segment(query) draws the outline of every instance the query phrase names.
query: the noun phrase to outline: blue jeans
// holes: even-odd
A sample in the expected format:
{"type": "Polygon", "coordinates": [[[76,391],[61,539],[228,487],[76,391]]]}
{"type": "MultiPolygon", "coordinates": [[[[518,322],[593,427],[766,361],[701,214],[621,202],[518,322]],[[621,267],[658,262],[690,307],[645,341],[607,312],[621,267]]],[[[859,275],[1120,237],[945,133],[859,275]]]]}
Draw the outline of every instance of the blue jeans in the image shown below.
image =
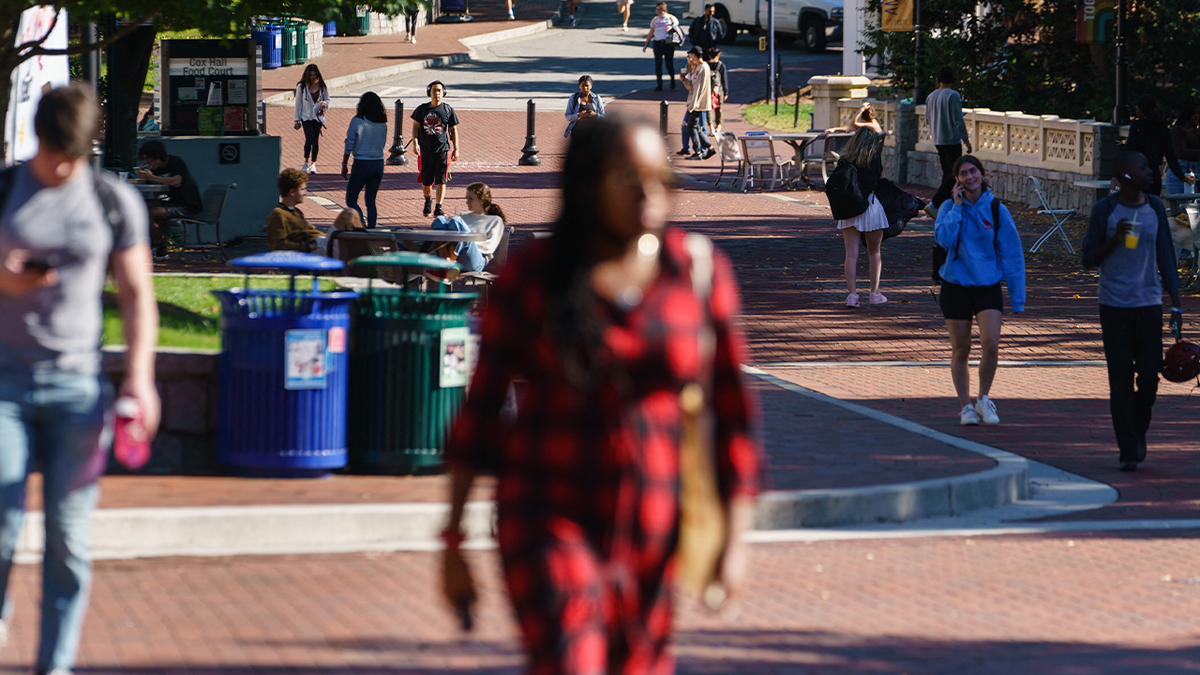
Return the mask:
{"type": "MultiPolygon", "coordinates": [[[[478,248],[475,242],[461,242],[456,245],[455,251],[458,263],[464,272],[478,272],[483,270],[486,265],[486,260],[478,248]]],[[[435,230],[443,230],[457,232],[471,232],[469,226],[460,218],[456,216],[451,217],[439,216],[431,223],[431,228],[435,230]]]]}
{"type": "MultiPolygon", "coordinates": [[[[693,139],[690,127],[691,112],[685,112],[683,118],[681,127],[682,149],[685,152],[689,151],[692,146],[693,139]]],[[[702,116],[700,121],[702,132],[705,136],[705,140],[707,144],[707,136],[709,132],[707,111],[702,111],[698,114],[702,116]]],[[[696,152],[700,152],[699,146],[697,146],[696,152]]]]}
{"type": "Polygon", "coordinates": [[[351,169],[346,190],[346,200],[348,207],[357,211],[364,225],[369,228],[375,227],[377,219],[376,197],[384,172],[384,160],[361,160],[356,158],[351,169]],[[367,211],[365,218],[357,202],[359,193],[366,186],[365,199],[367,211]]]}
{"type": "Polygon", "coordinates": [[[8,581],[23,520],[27,474],[41,469],[44,479],[45,543],[40,635],[37,667],[72,669],[79,643],[92,578],[89,554],[91,517],[99,496],[97,481],[104,469],[111,434],[104,417],[111,389],[103,375],[85,375],[50,370],[34,372],[0,372],[0,538],[0,603],[7,618],[11,613],[8,581]]]}
{"type": "MultiPolygon", "coordinates": [[[[1178,194],[1186,192],[1185,187],[1185,183],[1175,176],[1174,172],[1168,168],[1165,173],[1165,185],[1167,194],[1178,194]]],[[[1200,175],[1200,162],[1196,162],[1184,160],[1179,160],[1179,164],[1184,174],[1190,171],[1200,175]]],[[[1200,200],[1200,194],[1196,197],[1200,200]]]]}

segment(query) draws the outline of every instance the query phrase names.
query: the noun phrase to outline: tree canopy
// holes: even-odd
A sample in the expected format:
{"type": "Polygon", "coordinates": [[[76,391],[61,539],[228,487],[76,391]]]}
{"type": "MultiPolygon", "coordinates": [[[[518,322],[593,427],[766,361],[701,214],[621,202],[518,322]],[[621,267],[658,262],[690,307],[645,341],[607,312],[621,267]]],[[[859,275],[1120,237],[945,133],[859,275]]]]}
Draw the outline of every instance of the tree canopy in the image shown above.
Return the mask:
{"type": "MultiPolygon", "coordinates": [[[[1115,101],[1115,50],[1112,24],[1105,43],[1083,44],[1075,42],[1076,0],[997,0],[986,4],[971,0],[922,0],[923,53],[920,76],[927,88],[934,88],[937,69],[945,64],[955,68],[958,80],[956,86],[967,106],[1110,121],[1115,101]]],[[[1170,115],[1184,99],[1197,95],[1191,57],[1200,52],[1200,0],[1131,0],[1127,16],[1129,105],[1146,93],[1157,95],[1170,115]]],[[[895,89],[909,91],[915,82],[913,33],[884,32],[876,28],[868,31],[860,48],[867,56],[883,55],[895,89]]],[[[880,11],[881,0],[868,0],[868,11],[880,11]]]]}

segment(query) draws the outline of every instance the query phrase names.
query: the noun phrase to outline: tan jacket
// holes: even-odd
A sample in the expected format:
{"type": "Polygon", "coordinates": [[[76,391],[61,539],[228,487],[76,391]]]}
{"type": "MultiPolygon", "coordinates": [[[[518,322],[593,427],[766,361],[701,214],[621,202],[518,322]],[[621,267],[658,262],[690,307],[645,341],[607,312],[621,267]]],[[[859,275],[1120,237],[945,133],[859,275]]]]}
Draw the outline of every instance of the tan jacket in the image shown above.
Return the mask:
{"type": "Polygon", "coordinates": [[[306,252],[310,250],[309,243],[322,236],[321,232],[307,222],[302,213],[297,209],[289,209],[280,203],[269,215],[267,221],[268,242],[271,250],[289,250],[306,252]]]}
{"type": "Polygon", "coordinates": [[[689,68],[687,74],[681,77],[689,91],[687,101],[687,108],[688,112],[697,111],[711,111],[712,107],[711,96],[711,71],[709,65],[703,60],[695,67],[689,68]]]}

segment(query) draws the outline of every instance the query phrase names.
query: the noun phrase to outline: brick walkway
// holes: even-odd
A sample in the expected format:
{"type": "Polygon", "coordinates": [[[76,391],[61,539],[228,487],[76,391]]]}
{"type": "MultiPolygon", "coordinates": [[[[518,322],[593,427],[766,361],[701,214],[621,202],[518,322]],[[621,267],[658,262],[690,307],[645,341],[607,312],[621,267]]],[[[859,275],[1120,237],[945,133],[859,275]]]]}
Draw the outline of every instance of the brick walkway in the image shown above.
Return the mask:
{"type": "MultiPolygon", "coordinates": [[[[676,645],[681,673],[825,674],[978,673],[1190,673],[1199,668],[1200,546],[1193,531],[1170,536],[1127,534],[863,541],[752,546],[750,583],[737,620],[719,619],[685,601],[679,604],[676,645]]],[[[520,673],[521,655],[492,553],[470,553],[482,596],[475,633],[462,635],[437,596],[437,556],[426,552],[358,555],[110,561],[97,563],[92,606],[85,627],[78,673],[94,675],[165,675],[369,673],[373,674],[520,673]]],[[[0,657],[0,671],[14,674],[31,661],[36,638],[37,567],[25,565],[13,571],[15,614],[10,647],[0,657]]]]}

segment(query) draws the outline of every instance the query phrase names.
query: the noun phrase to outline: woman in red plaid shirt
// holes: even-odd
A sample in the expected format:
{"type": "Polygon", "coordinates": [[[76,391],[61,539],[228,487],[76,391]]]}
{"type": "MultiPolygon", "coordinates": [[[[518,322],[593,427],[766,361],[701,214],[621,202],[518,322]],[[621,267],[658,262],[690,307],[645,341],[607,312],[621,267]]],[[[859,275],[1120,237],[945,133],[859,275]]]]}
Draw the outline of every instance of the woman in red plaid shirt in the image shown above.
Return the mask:
{"type": "Polygon", "coordinates": [[[719,574],[727,592],[735,595],[745,574],[745,547],[740,535],[748,528],[758,469],[758,451],[749,433],[753,406],[739,370],[746,346],[735,324],[739,302],[732,270],[726,258],[714,254],[710,293],[704,298],[693,289],[691,259],[683,232],[668,225],[670,169],[663,140],[653,128],[606,118],[574,130],[564,167],[563,212],[550,239],[531,243],[509,262],[485,313],[479,361],[468,399],[446,449],[453,482],[444,567],[446,597],[460,609],[474,600],[474,588],[459,549],[462,508],[476,473],[497,475],[498,540],[507,587],[518,618],[533,675],[657,675],[675,672],[666,647],[670,633],[673,556],[678,536],[680,392],[710,372],[719,488],[730,522],[719,574]],[[500,415],[512,381],[521,379],[515,420],[500,415]],[[715,334],[715,347],[707,364],[698,337],[708,326],[715,334]]]}

